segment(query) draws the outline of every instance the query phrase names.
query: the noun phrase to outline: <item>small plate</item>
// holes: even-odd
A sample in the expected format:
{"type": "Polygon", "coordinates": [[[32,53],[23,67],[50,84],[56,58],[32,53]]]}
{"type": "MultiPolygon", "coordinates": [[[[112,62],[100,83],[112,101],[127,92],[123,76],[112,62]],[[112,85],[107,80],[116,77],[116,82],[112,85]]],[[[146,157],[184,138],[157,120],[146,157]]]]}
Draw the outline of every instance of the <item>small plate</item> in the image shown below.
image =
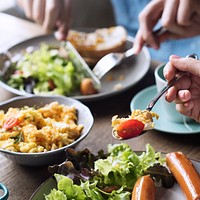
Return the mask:
{"type": "MultiPolygon", "coordinates": [[[[193,134],[200,133],[200,124],[194,121],[193,120],[188,122],[186,120],[185,123],[179,123],[171,121],[167,119],[163,110],[161,107],[160,101],[158,101],[155,106],[154,105],[153,111],[159,115],[159,119],[155,121],[155,130],[156,130],[168,133],[177,134],[193,134]]],[[[144,110],[148,104],[152,99],[156,93],[157,92],[155,84],[154,86],[151,86],[144,89],[134,96],[132,100],[131,99],[130,107],[131,111],[135,109],[140,109],[144,110]]]]}
{"type": "MultiPolygon", "coordinates": [[[[148,71],[150,67],[150,61],[151,61],[149,52],[147,48],[143,47],[142,51],[136,56],[128,59],[124,61],[118,66],[110,71],[103,77],[102,76],[101,82],[102,86],[99,93],[91,95],[81,95],[73,96],[74,98],[79,100],[85,102],[102,99],[118,94],[126,90],[135,85],[145,76],[148,71]],[[140,69],[142,65],[142,70],[140,69]]],[[[53,46],[59,46],[60,42],[56,40],[53,35],[44,35],[36,37],[24,41],[8,49],[8,51],[14,55],[19,52],[23,51],[25,49],[30,46],[37,47],[42,43],[46,43],[53,46]]],[[[0,86],[11,93],[14,90],[3,81],[0,81],[0,86]]],[[[133,43],[133,38],[129,36],[126,42],[126,49],[132,48],[133,43]]],[[[14,92],[15,96],[19,93],[14,92]]]]}

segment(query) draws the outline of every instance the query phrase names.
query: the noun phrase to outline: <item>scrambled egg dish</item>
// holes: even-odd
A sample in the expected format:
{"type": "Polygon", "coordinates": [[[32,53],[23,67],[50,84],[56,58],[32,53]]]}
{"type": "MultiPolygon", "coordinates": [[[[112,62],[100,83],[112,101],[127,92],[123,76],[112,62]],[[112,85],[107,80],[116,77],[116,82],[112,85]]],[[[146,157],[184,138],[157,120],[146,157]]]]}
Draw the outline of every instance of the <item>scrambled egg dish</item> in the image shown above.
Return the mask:
{"type": "Polygon", "coordinates": [[[31,153],[44,152],[60,148],[69,144],[75,141],[81,134],[82,128],[83,130],[83,125],[77,125],[77,112],[76,108],[65,105],[62,105],[57,102],[53,102],[38,109],[32,107],[14,108],[10,108],[5,114],[4,111],[0,111],[0,148],[16,152],[31,153]]]}

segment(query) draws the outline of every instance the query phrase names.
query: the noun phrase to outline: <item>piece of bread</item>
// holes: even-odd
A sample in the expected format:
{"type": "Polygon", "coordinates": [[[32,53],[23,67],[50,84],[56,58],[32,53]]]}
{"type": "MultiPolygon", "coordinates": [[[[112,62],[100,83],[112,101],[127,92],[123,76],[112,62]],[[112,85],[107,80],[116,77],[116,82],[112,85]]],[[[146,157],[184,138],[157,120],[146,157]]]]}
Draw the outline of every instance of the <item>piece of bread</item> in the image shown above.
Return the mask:
{"type": "Polygon", "coordinates": [[[73,30],[70,30],[68,34],[67,40],[71,42],[72,44],[80,54],[82,57],[86,59],[86,63],[89,59],[89,62],[95,63],[96,62],[105,55],[112,52],[121,52],[125,50],[125,46],[127,38],[127,33],[125,29],[121,26],[115,26],[113,27],[96,29],[94,32],[87,33],[73,30]]]}

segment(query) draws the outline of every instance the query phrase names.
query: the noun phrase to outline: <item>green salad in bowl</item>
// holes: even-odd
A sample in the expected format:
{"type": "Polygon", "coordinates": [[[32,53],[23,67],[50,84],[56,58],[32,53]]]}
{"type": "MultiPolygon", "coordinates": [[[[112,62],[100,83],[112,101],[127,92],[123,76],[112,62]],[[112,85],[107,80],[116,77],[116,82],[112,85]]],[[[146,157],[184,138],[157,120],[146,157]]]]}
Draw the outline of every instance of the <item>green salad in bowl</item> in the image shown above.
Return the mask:
{"type": "Polygon", "coordinates": [[[86,64],[70,43],[62,43],[59,47],[54,47],[44,43],[40,45],[39,49],[35,49],[30,47],[25,51],[19,54],[17,61],[13,62],[11,67],[6,72],[6,76],[2,77],[6,80],[7,85],[13,88],[30,94],[43,95],[57,95],[72,96],[84,94],[92,94],[97,93],[98,89],[98,80],[94,79],[90,74],[90,70],[86,64]],[[84,93],[81,85],[84,79],[90,79],[92,83],[93,88],[88,93],[84,93]]]}

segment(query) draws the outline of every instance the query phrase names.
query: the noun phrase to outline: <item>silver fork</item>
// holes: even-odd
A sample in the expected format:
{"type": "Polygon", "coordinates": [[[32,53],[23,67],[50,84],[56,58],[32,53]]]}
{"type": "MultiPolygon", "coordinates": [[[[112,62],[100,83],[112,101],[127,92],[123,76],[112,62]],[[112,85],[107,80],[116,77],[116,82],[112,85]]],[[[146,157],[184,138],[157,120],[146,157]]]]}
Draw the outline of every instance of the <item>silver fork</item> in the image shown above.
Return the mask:
{"type": "MultiPolygon", "coordinates": [[[[95,74],[98,79],[100,79],[110,70],[121,63],[122,60],[134,55],[134,50],[135,49],[131,48],[125,52],[121,53],[110,53],[106,55],[98,61],[98,62],[92,70],[94,74],[95,74]]],[[[153,33],[156,34],[158,36],[162,34],[167,31],[164,27],[162,27],[160,28],[153,33]]]]}
{"type": "Polygon", "coordinates": [[[130,49],[123,53],[110,53],[106,55],[98,61],[98,62],[92,70],[97,77],[99,79],[100,79],[109,71],[114,67],[121,63],[122,60],[129,57],[134,55],[134,51],[132,47],[131,49],[130,49]]]}
{"type": "MultiPolygon", "coordinates": [[[[146,110],[151,111],[154,106],[156,103],[165,92],[171,87],[180,79],[184,76],[188,76],[189,74],[189,72],[182,72],[180,73],[176,76],[169,82],[167,83],[165,87],[158,92],[147,106],[146,110]]],[[[198,60],[198,55],[196,54],[192,54],[185,57],[189,58],[193,58],[197,60],[198,60]]]]}

